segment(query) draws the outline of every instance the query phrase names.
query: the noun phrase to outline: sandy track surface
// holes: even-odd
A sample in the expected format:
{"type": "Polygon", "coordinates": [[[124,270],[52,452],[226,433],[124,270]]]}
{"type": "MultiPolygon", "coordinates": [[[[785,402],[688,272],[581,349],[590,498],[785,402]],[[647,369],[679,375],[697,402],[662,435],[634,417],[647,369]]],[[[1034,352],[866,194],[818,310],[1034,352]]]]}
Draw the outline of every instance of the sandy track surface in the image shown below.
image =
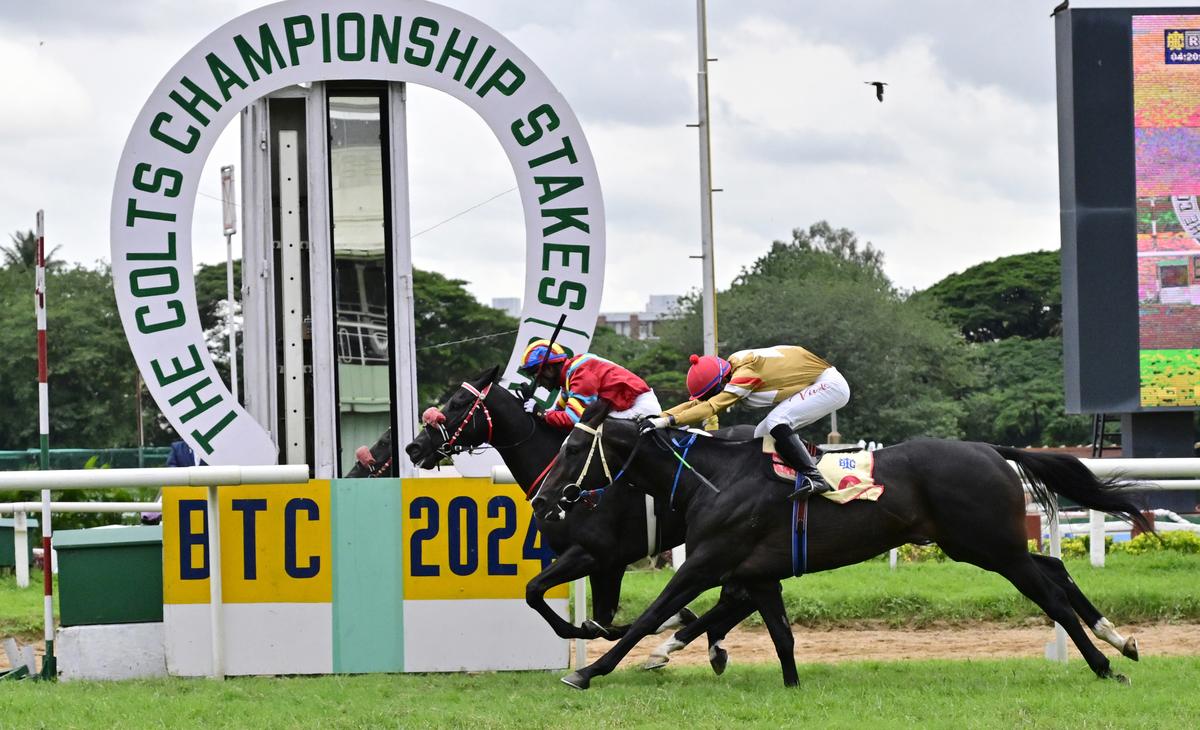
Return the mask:
{"type": "MultiPolygon", "coordinates": [[[[813,629],[793,627],[797,663],[819,663],[868,660],[1000,658],[1044,656],[1045,645],[1053,640],[1053,628],[1041,625],[1018,627],[1003,625],[974,624],[970,626],[907,630],[887,629],[813,629]]],[[[1157,624],[1137,626],[1129,625],[1116,627],[1125,636],[1137,636],[1141,656],[1200,656],[1200,624],[1157,624]]],[[[730,654],[730,663],[776,662],[774,647],[765,629],[739,629],[730,633],[723,645],[730,654]]],[[[686,648],[671,655],[671,665],[708,665],[707,642],[703,637],[686,648]]],[[[669,633],[645,638],[621,663],[622,667],[640,664],[669,633]]],[[[613,643],[594,639],[588,646],[588,662],[599,658],[613,643]]],[[[1097,645],[1110,656],[1119,656],[1118,652],[1106,643],[1096,640],[1097,645]]],[[[9,668],[4,652],[0,651],[0,672],[9,668]]],[[[1069,657],[1080,659],[1075,647],[1068,642],[1069,657]]],[[[38,641],[37,652],[40,661],[43,646],[38,641]]]]}
{"type": "MultiPolygon", "coordinates": [[[[1022,627],[976,624],[971,626],[912,630],[878,629],[812,629],[793,627],[797,663],[818,663],[867,660],[999,658],[1014,657],[1042,657],[1047,643],[1053,642],[1053,628],[1041,625],[1022,627]]],[[[1200,624],[1161,624],[1117,627],[1124,636],[1137,636],[1141,656],[1200,655],[1200,624]]],[[[776,662],[774,647],[765,629],[739,629],[730,633],[723,645],[729,653],[731,663],[776,662]]],[[[672,665],[708,665],[707,642],[703,637],[670,656],[672,665]]],[[[621,663],[622,667],[640,664],[669,634],[647,637],[621,663]]],[[[599,658],[613,643],[594,639],[588,646],[589,662],[599,658]]],[[[1107,655],[1120,656],[1117,650],[1092,636],[1088,634],[1107,655]]],[[[1082,660],[1068,639],[1069,657],[1082,660]]]]}

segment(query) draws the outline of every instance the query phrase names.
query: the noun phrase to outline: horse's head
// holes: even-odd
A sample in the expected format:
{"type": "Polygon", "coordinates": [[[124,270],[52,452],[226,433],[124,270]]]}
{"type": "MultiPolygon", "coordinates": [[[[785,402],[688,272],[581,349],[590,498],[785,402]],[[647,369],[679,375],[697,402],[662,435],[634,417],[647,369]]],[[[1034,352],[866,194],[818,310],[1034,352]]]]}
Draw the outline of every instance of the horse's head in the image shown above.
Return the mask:
{"type": "Polygon", "coordinates": [[[482,373],[473,380],[464,382],[452,395],[442,408],[429,408],[422,415],[422,427],[415,439],[404,448],[412,463],[422,468],[433,468],[442,458],[485,444],[491,436],[491,418],[486,402],[498,390],[494,385],[501,369],[497,366],[482,373]]]}
{"type": "MultiPolygon", "coordinates": [[[[638,434],[634,423],[616,420],[609,422],[610,430],[604,431],[607,415],[611,407],[606,401],[599,401],[589,407],[564,441],[531,502],[535,514],[539,519],[551,521],[563,519],[566,512],[579,502],[584,493],[582,485],[589,473],[599,470],[604,460],[616,457],[623,461],[636,444],[638,434]]],[[[609,462],[604,468],[606,472],[619,465],[609,462]]],[[[610,486],[607,473],[603,485],[610,486]]]]}

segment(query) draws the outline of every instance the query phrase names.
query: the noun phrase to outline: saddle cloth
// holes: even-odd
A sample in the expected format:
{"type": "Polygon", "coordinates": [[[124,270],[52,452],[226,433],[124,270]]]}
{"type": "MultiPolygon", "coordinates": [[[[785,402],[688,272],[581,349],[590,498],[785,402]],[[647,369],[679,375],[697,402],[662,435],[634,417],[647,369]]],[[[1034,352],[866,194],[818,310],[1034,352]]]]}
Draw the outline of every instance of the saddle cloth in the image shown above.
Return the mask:
{"type": "MultiPolygon", "coordinates": [[[[818,470],[828,483],[834,487],[834,491],[822,493],[822,497],[841,504],[856,500],[877,501],[884,492],[885,486],[875,482],[873,476],[874,461],[872,452],[864,450],[831,452],[822,455],[817,464],[818,470]]],[[[763,450],[769,455],[771,475],[789,484],[794,484],[796,480],[796,471],[783,462],[775,452],[773,438],[765,436],[763,450]]]]}

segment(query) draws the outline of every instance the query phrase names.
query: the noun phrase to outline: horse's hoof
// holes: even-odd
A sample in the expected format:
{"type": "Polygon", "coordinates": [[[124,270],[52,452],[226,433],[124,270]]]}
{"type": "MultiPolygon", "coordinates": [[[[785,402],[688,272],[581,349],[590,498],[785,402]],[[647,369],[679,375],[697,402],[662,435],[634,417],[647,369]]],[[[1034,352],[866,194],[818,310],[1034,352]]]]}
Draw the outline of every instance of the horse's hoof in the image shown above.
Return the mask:
{"type": "Polygon", "coordinates": [[[685,607],[679,611],[678,615],[681,625],[686,626],[694,622],[697,618],[696,614],[686,607],[685,607]]]}
{"type": "Polygon", "coordinates": [[[718,647],[714,647],[709,650],[710,664],[716,675],[722,675],[727,666],[728,660],[728,652],[722,648],[718,647]]]}
{"type": "Polygon", "coordinates": [[[592,639],[599,638],[609,638],[608,634],[608,630],[593,620],[589,619],[583,621],[581,628],[586,633],[582,638],[592,639]]]}
{"type": "Polygon", "coordinates": [[[1138,645],[1136,637],[1129,637],[1124,644],[1120,652],[1126,657],[1134,661],[1139,661],[1139,656],[1138,645]]]}
{"type": "Polygon", "coordinates": [[[642,665],[643,670],[654,670],[659,669],[665,666],[670,662],[669,657],[657,655],[650,655],[642,665]]]}
{"type": "Polygon", "coordinates": [[[1131,681],[1126,675],[1115,673],[1111,676],[1120,684],[1127,686],[1131,686],[1131,681]]]}
{"type": "Polygon", "coordinates": [[[561,678],[560,682],[579,690],[587,690],[590,684],[590,680],[578,671],[561,678]]]}

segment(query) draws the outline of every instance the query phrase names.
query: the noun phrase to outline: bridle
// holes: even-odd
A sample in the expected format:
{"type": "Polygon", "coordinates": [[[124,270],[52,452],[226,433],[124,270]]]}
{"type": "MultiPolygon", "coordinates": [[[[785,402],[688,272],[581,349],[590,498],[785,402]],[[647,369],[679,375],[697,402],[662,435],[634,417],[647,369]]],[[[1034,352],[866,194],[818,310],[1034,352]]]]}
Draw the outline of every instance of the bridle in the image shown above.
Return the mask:
{"type": "Polygon", "coordinates": [[[434,450],[440,457],[447,458],[464,452],[477,453],[486,449],[487,447],[461,445],[458,441],[468,425],[474,422],[477,416],[482,414],[487,424],[487,436],[484,442],[495,448],[512,448],[528,441],[536,431],[536,422],[531,422],[530,430],[527,435],[511,444],[501,445],[493,443],[494,424],[492,416],[485,402],[495,382],[490,382],[480,390],[470,383],[464,381],[460,387],[476,398],[452,434],[446,426],[445,414],[441,410],[434,408],[428,409],[422,416],[424,427],[441,435],[442,443],[434,450]]]}

